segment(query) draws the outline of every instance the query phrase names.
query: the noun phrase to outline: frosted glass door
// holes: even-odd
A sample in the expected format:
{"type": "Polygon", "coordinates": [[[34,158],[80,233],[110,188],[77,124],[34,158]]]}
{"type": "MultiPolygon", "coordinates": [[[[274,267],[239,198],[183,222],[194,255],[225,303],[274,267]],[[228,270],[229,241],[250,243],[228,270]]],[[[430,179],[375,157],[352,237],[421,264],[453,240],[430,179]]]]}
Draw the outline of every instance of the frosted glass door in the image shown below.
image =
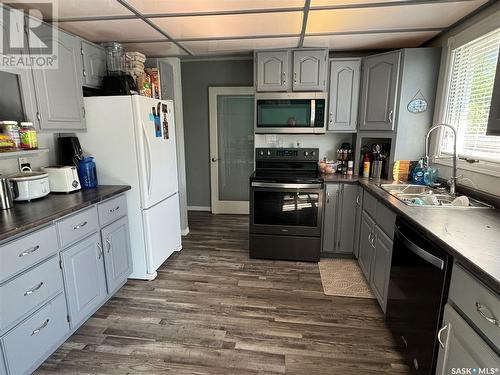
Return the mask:
{"type": "Polygon", "coordinates": [[[214,119],[216,124],[211,123],[211,128],[216,125],[216,129],[211,129],[212,194],[212,213],[248,213],[249,189],[249,177],[254,169],[253,155],[254,151],[254,141],[253,137],[254,127],[254,101],[253,90],[249,88],[213,88],[220,91],[211,95],[212,103],[211,110],[217,113],[211,113],[211,119],[214,119]],[[246,89],[242,92],[234,91],[246,89]]]}

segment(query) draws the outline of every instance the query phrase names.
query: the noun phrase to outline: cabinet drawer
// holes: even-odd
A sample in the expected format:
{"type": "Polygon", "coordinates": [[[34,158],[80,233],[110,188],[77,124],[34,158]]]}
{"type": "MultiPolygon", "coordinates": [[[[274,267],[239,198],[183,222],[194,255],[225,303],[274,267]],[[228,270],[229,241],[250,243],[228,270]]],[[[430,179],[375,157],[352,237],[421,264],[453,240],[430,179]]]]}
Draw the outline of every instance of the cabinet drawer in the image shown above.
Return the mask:
{"type": "Polygon", "coordinates": [[[376,217],[376,210],[378,201],[375,197],[366,191],[364,192],[363,203],[363,210],[367,212],[371,217],[373,219],[377,218],[376,217]]]}
{"type": "Polygon", "coordinates": [[[65,247],[80,239],[81,239],[94,232],[97,231],[99,225],[98,223],[97,208],[94,206],[62,220],[57,223],[57,226],[62,247],[65,247]]]}
{"type": "Polygon", "coordinates": [[[0,247],[0,282],[5,280],[21,271],[30,267],[40,261],[49,257],[57,252],[59,248],[57,240],[57,236],[55,226],[51,226],[32,233],[23,237],[10,242],[0,247]]]}
{"type": "Polygon", "coordinates": [[[62,272],[59,267],[58,257],[55,256],[34,268],[8,282],[0,287],[0,300],[9,302],[0,304],[0,331],[5,329],[31,311],[42,305],[63,290],[62,272]]]}
{"type": "Polygon", "coordinates": [[[69,331],[69,326],[67,320],[67,312],[64,294],[61,294],[37,312],[2,338],[4,348],[6,356],[7,366],[11,374],[23,374],[33,370],[34,367],[54,350],[54,348],[69,331]]]}
{"type": "Polygon", "coordinates": [[[460,266],[456,263],[453,269],[450,288],[449,298],[477,327],[491,342],[498,346],[500,342],[500,328],[486,318],[500,319],[500,299],[460,266]]]}
{"type": "Polygon", "coordinates": [[[394,235],[396,218],[396,214],[391,210],[387,207],[381,203],[378,202],[376,210],[376,222],[379,227],[388,235],[390,239],[394,240],[394,235]]]}
{"type": "Polygon", "coordinates": [[[115,198],[109,200],[98,205],[99,220],[102,227],[127,214],[127,204],[125,195],[122,195],[115,198]]]}

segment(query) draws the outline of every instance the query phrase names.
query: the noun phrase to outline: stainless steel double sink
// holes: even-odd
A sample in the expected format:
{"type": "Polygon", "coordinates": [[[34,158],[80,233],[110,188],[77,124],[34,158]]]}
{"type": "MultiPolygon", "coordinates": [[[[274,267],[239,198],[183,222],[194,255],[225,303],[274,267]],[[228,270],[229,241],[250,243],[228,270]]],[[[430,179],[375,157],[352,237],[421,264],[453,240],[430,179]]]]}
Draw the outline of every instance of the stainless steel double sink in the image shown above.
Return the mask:
{"type": "Polygon", "coordinates": [[[379,186],[384,190],[402,202],[409,206],[421,207],[452,208],[460,209],[477,208],[491,208],[491,206],[471,198],[468,198],[468,205],[455,205],[451,203],[460,195],[452,195],[443,189],[432,188],[427,186],[410,184],[380,184],[379,186]]]}

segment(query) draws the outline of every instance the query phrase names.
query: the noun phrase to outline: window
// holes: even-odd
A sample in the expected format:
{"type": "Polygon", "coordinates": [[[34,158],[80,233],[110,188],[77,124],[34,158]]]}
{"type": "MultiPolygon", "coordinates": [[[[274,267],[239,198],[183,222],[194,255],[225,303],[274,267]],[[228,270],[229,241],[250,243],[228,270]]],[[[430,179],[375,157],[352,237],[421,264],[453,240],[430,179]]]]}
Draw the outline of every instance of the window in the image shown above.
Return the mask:
{"type": "MultiPolygon", "coordinates": [[[[500,43],[500,28],[459,47],[452,50],[448,89],[443,120],[457,129],[457,144],[458,154],[463,157],[485,161],[500,162],[500,136],[486,136],[486,131],[500,43]]],[[[451,131],[443,131],[441,142],[441,153],[453,153],[453,135],[451,131]]]]}

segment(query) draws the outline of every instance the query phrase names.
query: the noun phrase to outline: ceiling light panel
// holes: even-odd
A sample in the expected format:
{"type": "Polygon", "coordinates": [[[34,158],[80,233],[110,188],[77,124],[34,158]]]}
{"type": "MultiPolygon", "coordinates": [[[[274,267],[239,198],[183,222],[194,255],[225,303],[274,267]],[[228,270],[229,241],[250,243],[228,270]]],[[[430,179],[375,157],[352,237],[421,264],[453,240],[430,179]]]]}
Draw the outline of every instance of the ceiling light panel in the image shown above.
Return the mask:
{"type": "Polygon", "coordinates": [[[435,36],[440,32],[434,32],[389,33],[373,34],[340,35],[322,36],[306,36],[304,40],[304,47],[325,47],[335,51],[366,50],[386,49],[419,47],[423,43],[435,36]]]}
{"type": "Polygon", "coordinates": [[[374,3],[386,3],[401,2],[401,0],[311,0],[311,8],[316,7],[333,6],[356,5],[360,5],[374,3]]]}
{"type": "Polygon", "coordinates": [[[187,53],[175,44],[171,42],[150,42],[146,43],[127,43],[123,44],[124,50],[131,52],[140,52],[147,56],[180,56],[187,55],[187,53]]]}
{"type": "Polygon", "coordinates": [[[486,1],[467,1],[465,2],[457,2],[411,5],[385,7],[329,10],[310,10],[307,26],[307,33],[339,32],[358,31],[380,29],[403,29],[420,28],[447,27],[454,23],[474,10],[486,1]]]}
{"type": "Polygon", "coordinates": [[[292,37],[288,38],[271,38],[249,39],[218,40],[210,41],[186,42],[182,42],[182,44],[195,54],[215,54],[236,53],[249,52],[254,50],[276,48],[286,48],[297,47],[299,41],[299,37],[292,37]]]}
{"type": "Polygon", "coordinates": [[[88,21],[62,22],[57,23],[63,29],[95,42],[112,41],[128,41],[151,40],[160,40],[166,38],[162,34],[140,19],[131,19],[127,20],[88,21]]]}
{"type": "Polygon", "coordinates": [[[143,14],[185,13],[210,12],[230,11],[264,9],[293,8],[298,7],[304,7],[305,0],[184,0],[176,1],[154,0],[125,0],[132,6],[143,14]]]}
{"type": "Polygon", "coordinates": [[[290,34],[299,34],[301,29],[303,12],[284,12],[280,13],[268,13],[250,14],[211,16],[177,17],[159,18],[149,19],[175,39],[227,37],[229,39],[234,36],[252,36],[290,34]]]}

